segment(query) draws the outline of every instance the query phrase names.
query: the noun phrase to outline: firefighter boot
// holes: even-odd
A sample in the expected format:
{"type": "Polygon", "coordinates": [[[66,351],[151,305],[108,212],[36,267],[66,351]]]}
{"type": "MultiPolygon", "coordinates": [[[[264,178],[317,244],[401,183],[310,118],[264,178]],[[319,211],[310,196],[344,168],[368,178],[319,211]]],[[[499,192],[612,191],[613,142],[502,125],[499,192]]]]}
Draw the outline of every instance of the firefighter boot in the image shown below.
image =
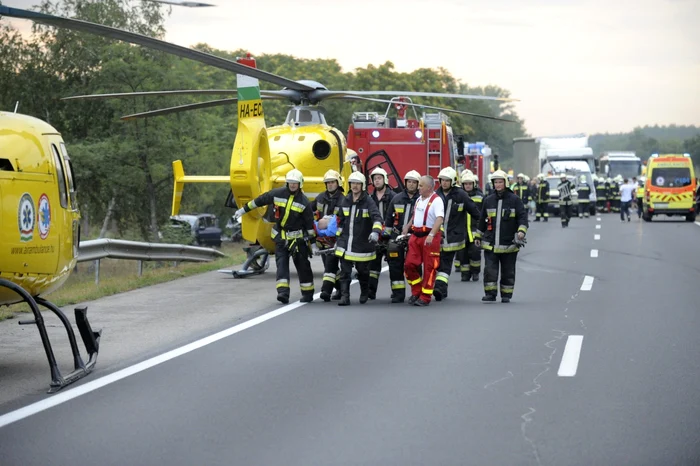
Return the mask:
{"type": "Polygon", "coordinates": [[[479,274],[477,271],[476,273],[472,273],[472,280],[476,282],[477,281],[479,281],[479,274]]]}
{"type": "Polygon", "coordinates": [[[394,290],[394,292],[391,298],[391,303],[403,303],[405,299],[405,290],[401,289],[403,290],[394,290]]]}
{"type": "Polygon", "coordinates": [[[350,305],[350,280],[340,280],[340,299],[337,306],[346,306],[350,305]]]}
{"type": "Polygon", "coordinates": [[[365,304],[368,300],[370,296],[369,283],[364,283],[360,282],[360,294],[359,303],[361,304],[365,304]]]}
{"type": "Polygon", "coordinates": [[[468,272],[462,272],[461,275],[461,281],[463,282],[467,282],[471,280],[471,274],[468,272]]]}

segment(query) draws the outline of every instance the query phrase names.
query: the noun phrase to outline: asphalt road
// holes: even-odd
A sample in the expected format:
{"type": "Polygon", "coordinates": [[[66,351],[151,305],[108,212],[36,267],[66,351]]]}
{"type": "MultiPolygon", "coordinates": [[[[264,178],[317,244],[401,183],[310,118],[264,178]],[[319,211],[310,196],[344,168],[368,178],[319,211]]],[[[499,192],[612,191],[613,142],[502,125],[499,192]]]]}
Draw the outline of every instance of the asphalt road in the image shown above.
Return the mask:
{"type": "MultiPolygon", "coordinates": [[[[285,307],[272,318],[226,336],[176,357],[171,353],[159,361],[142,364],[135,374],[122,378],[119,366],[86,381],[57,395],[35,396],[25,409],[38,412],[24,418],[23,411],[0,412],[0,463],[4,465],[188,465],[195,464],[374,465],[692,465],[700,463],[700,226],[684,222],[622,223],[612,214],[574,221],[564,230],[556,220],[531,226],[528,245],[519,255],[514,300],[509,304],[482,304],[482,283],[461,283],[454,273],[448,300],[423,308],[389,304],[389,278],[383,273],[377,301],[358,305],[359,289],[353,285],[352,307],[342,308],[321,302],[285,307]]],[[[271,290],[259,299],[269,298],[268,311],[279,310],[271,290]]],[[[144,361],[153,355],[152,347],[140,357],[131,355],[133,362],[144,361]]],[[[273,316],[264,313],[248,325],[273,316]]]]}

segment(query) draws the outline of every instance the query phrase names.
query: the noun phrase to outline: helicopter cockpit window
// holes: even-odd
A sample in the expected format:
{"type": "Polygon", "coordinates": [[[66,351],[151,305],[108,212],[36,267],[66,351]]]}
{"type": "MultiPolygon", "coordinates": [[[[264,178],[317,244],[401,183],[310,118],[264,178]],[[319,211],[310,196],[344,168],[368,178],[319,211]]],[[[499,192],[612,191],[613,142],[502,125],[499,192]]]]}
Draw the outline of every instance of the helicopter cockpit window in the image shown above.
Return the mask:
{"type": "Polygon", "coordinates": [[[62,208],[68,208],[67,195],[67,189],[66,180],[64,174],[63,165],[62,165],[58,150],[55,145],[51,144],[51,148],[54,155],[54,162],[56,167],[56,171],[59,193],[60,203],[62,208]]]}
{"type": "Polygon", "coordinates": [[[66,166],[66,170],[67,178],[68,182],[71,205],[74,210],[78,209],[76,194],[76,188],[74,179],[74,174],[71,161],[68,155],[67,150],[65,145],[62,141],[60,144],[61,152],[64,158],[66,166]]]}

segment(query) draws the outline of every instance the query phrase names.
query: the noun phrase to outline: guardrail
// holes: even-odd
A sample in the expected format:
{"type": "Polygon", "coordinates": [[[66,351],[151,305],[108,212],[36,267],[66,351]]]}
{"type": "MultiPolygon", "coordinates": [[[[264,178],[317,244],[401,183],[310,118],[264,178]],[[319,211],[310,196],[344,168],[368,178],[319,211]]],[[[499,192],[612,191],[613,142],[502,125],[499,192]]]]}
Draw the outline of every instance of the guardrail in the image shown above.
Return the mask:
{"type": "Polygon", "coordinates": [[[100,260],[106,258],[132,260],[138,260],[138,275],[141,276],[143,271],[143,261],[207,262],[225,256],[222,252],[215,249],[177,244],[151,243],[109,239],[99,239],[80,242],[77,262],[95,261],[95,283],[99,285],[100,260]]]}

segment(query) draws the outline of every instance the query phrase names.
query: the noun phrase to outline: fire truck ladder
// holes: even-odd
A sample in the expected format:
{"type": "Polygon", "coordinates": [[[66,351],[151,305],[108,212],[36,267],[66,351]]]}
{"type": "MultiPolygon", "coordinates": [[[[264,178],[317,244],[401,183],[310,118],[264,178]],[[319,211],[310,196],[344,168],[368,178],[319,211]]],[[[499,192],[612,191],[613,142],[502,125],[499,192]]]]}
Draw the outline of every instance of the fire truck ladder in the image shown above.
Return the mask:
{"type": "Polygon", "coordinates": [[[426,128],[427,138],[427,174],[437,179],[438,174],[442,167],[441,165],[442,157],[442,128],[437,129],[437,137],[433,137],[436,129],[426,128]],[[431,159],[437,156],[438,163],[437,165],[431,164],[431,159]],[[434,150],[436,146],[438,150],[434,150]]]}

